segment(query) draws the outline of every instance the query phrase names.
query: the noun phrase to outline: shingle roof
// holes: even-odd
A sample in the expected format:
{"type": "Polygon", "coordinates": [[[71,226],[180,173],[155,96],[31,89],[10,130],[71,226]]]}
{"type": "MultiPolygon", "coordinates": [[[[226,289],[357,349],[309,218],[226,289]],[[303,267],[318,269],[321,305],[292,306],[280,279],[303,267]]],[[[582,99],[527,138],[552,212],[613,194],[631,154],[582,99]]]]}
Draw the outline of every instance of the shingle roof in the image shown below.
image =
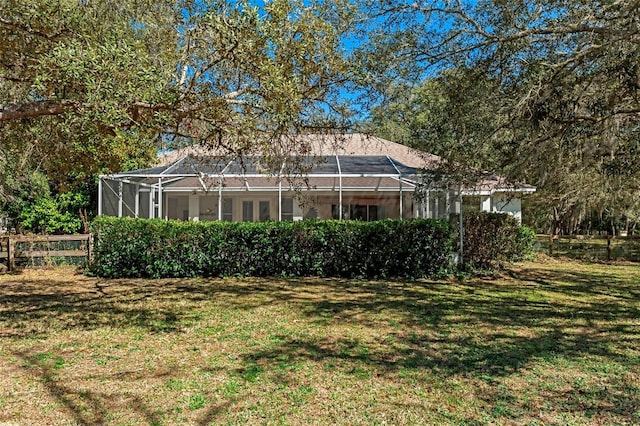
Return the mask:
{"type": "MultiPolygon", "coordinates": [[[[310,134],[297,136],[300,140],[298,144],[315,163],[310,175],[317,174],[338,174],[337,162],[339,160],[342,174],[361,173],[394,174],[399,171],[404,176],[416,174],[417,169],[429,170],[434,169],[444,161],[442,157],[414,149],[379,137],[358,133],[349,134],[310,134]]],[[[162,154],[158,158],[158,167],[139,171],[143,174],[154,174],[166,169],[165,174],[195,173],[196,168],[199,172],[215,174],[224,170],[229,174],[249,174],[262,172],[259,155],[243,157],[243,164],[222,159],[222,152],[200,146],[191,146],[162,154]]],[[[487,173],[475,184],[468,187],[465,192],[469,194],[477,194],[498,191],[515,191],[534,192],[536,187],[526,184],[509,182],[504,176],[487,173]]]]}
{"type": "MultiPolygon", "coordinates": [[[[302,141],[302,145],[308,145],[310,156],[329,156],[333,155],[358,156],[388,156],[400,163],[413,168],[429,168],[434,166],[443,159],[435,155],[423,152],[379,137],[358,133],[350,134],[331,134],[327,135],[317,134],[311,134],[298,136],[302,141]]],[[[199,146],[190,146],[162,154],[158,158],[158,165],[169,165],[186,156],[219,156],[224,153],[199,146]]]]}

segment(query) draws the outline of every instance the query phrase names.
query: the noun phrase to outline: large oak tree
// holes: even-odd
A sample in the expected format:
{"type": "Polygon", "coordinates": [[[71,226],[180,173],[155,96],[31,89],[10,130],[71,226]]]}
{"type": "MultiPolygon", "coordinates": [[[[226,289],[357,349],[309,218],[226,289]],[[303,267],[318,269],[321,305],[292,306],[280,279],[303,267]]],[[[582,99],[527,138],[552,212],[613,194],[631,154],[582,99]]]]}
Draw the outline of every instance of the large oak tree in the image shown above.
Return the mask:
{"type": "MultiPolygon", "coordinates": [[[[337,95],[347,70],[340,38],[349,28],[351,8],[347,2],[312,2],[297,0],[276,0],[259,7],[248,1],[156,0],[124,0],[116,2],[65,0],[5,0],[0,6],[0,161],[16,164],[22,158],[24,170],[41,170],[61,185],[101,172],[144,166],[154,157],[157,148],[186,141],[208,145],[234,156],[257,152],[276,164],[286,152],[304,150],[298,139],[282,137],[305,131],[321,131],[342,125],[345,111],[337,95]]],[[[9,197],[16,185],[7,185],[6,177],[0,180],[0,199],[9,197]]]]}
{"type": "MultiPolygon", "coordinates": [[[[428,147],[451,158],[496,170],[537,185],[540,204],[568,229],[594,211],[620,215],[637,209],[640,190],[640,168],[636,160],[640,146],[640,3],[628,0],[604,1],[474,1],[370,1],[369,7],[381,29],[359,56],[370,71],[369,82],[392,101],[379,106],[378,117],[385,117],[384,110],[397,112],[398,97],[389,96],[389,80],[395,83],[393,92],[421,98],[399,102],[430,111],[431,119],[446,124],[442,139],[429,139],[428,147]],[[474,119],[480,123],[470,127],[474,119]]],[[[435,127],[415,114],[410,119],[414,135],[426,134],[435,127]]]]}

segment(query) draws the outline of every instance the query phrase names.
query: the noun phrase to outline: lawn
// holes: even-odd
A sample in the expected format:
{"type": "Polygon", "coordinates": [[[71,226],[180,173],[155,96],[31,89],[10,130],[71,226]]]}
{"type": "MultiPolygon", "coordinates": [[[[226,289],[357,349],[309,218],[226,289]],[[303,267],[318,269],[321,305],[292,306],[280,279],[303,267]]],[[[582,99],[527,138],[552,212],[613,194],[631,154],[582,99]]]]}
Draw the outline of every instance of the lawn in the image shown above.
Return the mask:
{"type": "Polygon", "coordinates": [[[552,260],[520,264],[494,278],[413,282],[318,279],[238,279],[104,280],[77,275],[70,269],[30,271],[0,277],[0,424],[82,424],[93,425],[176,424],[407,425],[430,424],[640,424],[640,266],[631,264],[590,264],[552,260]]]}

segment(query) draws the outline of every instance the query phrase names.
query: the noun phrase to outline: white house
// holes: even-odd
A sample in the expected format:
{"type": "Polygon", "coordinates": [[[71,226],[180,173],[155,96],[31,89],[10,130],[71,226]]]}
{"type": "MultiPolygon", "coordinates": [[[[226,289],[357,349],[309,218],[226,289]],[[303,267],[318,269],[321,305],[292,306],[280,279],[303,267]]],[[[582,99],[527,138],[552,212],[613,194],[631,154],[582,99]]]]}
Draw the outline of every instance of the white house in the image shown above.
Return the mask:
{"type": "Polygon", "coordinates": [[[313,135],[304,136],[312,153],[298,160],[305,172],[291,175],[284,166],[278,170],[268,170],[261,156],[250,156],[232,160],[195,149],[178,150],[162,156],[159,165],[153,168],[100,176],[98,215],[191,220],[261,221],[266,220],[301,220],[306,218],[374,220],[389,218],[445,218],[459,212],[461,197],[466,205],[472,201],[480,210],[509,213],[521,221],[521,195],[536,191],[533,186],[510,183],[498,176],[488,175],[476,184],[462,188],[439,188],[425,185],[424,177],[442,159],[387,140],[361,134],[345,134],[332,137],[313,135]]]}

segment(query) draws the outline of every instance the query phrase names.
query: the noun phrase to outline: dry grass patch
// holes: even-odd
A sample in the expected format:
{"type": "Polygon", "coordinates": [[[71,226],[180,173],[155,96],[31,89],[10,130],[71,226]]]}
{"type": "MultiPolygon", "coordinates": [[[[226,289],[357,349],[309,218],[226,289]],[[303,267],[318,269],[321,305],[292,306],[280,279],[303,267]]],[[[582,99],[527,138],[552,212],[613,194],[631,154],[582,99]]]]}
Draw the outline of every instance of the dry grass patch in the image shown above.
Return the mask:
{"type": "Polygon", "coordinates": [[[358,281],[319,279],[102,280],[75,274],[71,269],[40,270],[0,276],[0,366],[4,378],[0,390],[0,421],[21,424],[292,424],[396,424],[640,424],[640,267],[633,265],[596,265],[548,261],[521,264],[497,278],[434,282],[358,281]]]}

